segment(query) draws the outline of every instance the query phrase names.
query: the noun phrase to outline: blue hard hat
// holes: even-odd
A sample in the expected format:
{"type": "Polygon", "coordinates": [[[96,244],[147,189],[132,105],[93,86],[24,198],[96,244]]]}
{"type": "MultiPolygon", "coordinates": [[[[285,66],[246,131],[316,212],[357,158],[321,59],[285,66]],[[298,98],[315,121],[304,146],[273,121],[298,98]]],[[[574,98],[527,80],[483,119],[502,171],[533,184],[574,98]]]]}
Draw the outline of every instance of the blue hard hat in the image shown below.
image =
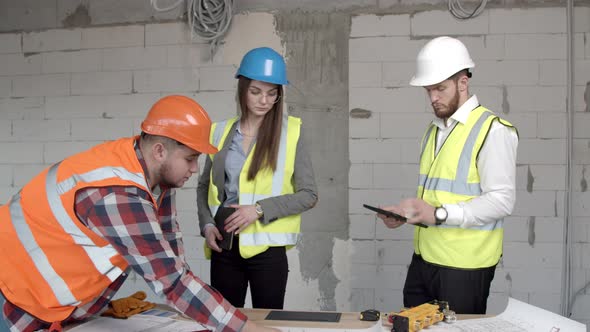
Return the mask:
{"type": "Polygon", "coordinates": [[[271,48],[265,47],[259,47],[251,50],[247,53],[243,57],[235,77],[243,76],[250,79],[274,84],[283,85],[289,84],[286,74],[286,65],[282,56],[271,48]]]}

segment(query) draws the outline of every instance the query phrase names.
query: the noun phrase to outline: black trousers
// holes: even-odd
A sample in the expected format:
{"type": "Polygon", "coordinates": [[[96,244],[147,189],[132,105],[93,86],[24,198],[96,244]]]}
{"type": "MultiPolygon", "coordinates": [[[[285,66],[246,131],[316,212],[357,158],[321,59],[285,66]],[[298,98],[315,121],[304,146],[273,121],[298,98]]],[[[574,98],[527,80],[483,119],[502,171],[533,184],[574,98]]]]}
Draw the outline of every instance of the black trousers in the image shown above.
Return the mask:
{"type": "Polygon", "coordinates": [[[407,275],[403,291],[405,307],[413,307],[433,300],[448,301],[450,309],[459,314],[485,314],[487,307],[487,299],[489,295],[490,286],[495,274],[495,266],[479,269],[470,270],[449,268],[431,264],[425,261],[418,255],[414,254],[407,275]]]}
{"type": "Polygon", "coordinates": [[[219,253],[213,251],[211,259],[211,285],[216,289],[235,307],[244,307],[248,284],[250,285],[253,308],[278,309],[283,309],[288,273],[288,264],[285,247],[271,247],[266,251],[248,259],[240,257],[238,237],[235,237],[231,251],[223,251],[219,253]]]}

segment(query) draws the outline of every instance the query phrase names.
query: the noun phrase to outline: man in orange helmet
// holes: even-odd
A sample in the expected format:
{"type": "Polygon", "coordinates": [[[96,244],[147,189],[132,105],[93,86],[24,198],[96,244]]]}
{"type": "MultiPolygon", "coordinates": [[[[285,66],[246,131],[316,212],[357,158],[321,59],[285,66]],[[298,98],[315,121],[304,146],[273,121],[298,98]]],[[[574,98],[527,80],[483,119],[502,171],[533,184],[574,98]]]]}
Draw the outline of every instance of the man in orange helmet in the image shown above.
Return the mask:
{"type": "Polygon", "coordinates": [[[221,331],[258,331],[271,330],[252,323],[217,292],[193,274],[186,263],[181,234],[176,220],[175,189],[182,186],[198,169],[197,159],[201,153],[213,154],[218,150],[209,143],[211,121],[204,109],[192,99],[182,96],[167,96],[156,102],[141,125],[142,136],[121,139],[102,144],[52,165],[31,180],[0,209],[0,309],[0,331],[33,331],[41,329],[58,330],[65,324],[101,313],[132,270],[142,276],[155,293],[165,298],[167,303],[211,329],[221,331]]]}

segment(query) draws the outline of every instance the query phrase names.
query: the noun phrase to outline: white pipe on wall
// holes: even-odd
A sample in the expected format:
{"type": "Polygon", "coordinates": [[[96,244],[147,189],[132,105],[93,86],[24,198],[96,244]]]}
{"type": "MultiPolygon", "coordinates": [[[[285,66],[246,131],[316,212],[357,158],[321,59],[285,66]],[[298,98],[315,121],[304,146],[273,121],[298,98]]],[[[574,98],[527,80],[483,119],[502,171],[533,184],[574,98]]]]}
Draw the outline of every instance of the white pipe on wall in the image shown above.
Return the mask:
{"type": "Polygon", "coordinates": [[[562,273],[561,304],[561,314],[566,317],[570,317],[575,296],[575,294],[572,299],[572,250],[573,226],[572,217],[573,159],[573,134],[574,112],[573,102],[574,88],[574,38],[573,34],[574,20],[573,12],[574,0],[567,0],[566,4],[567,60],[567,79],[566,86],[567,91],[566,108],[566,114],[567,118],[566,123],[567,128],[566,133],[566,185],[565,200],[564,223],[564,257],[563,261],[565,265],[562,273]]]}

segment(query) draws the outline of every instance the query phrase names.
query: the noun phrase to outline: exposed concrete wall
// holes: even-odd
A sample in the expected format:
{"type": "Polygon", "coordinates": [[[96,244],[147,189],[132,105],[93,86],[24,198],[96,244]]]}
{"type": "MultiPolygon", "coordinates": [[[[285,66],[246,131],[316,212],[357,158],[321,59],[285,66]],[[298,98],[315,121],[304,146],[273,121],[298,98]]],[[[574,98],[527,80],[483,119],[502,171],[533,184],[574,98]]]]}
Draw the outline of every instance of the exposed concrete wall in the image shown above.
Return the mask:
{"type": "MultiPolygon", "coordinates": [[[[149,23],[174,20],[180,20],[186,17],[186,1],[172,10],[164,12],[158,12],[153,8],[148,0],[102,0],[98,1],[86,0],[0,0],[0,32],[18,31],[23,30],[27,31],[49,29],[137,23],[149,23]]],[[[386,14],[399,13],[414,13],[427,10],[447,9],[447,0],[235,0],[235,13],[290,11],[299,10],[309,12],[318,12],[331,13],[338,12],[355,14],[370,13],[386,14]]],[[[555,6],[563,6],[566,0],[492,0],[487,2],[487,8],[519,7],[523,8],[555,6]]],[[[178,0],[157,0],[159,8],[165,8],[174,4],[178,0]]],[[[481,0],[464,0],[463,3],[467,9],[473,9],[481,0]]],[[[574,2],[579,6],[590,5],[590,0],[578,0],[574,2]]]]}
{"type": "Polygon", "coordinates": [[[288,64],[291,86],[288,91],[287,102],[290,114],[300,116],[303,120],[306,139],[311,147],[311,151],[319,192],[319,202],[317,207],[304,214],[305,220],[302,226],[304,236],[298,247],[301,267],[301,274],[305,280],[316,280],[319,284],[319,308],[323,310],[336,310],[336,297],[335,290],[340,281],[333,269],[333,249],[337,240],[346,240],[348,236],[348,219],[347,212],[348,198],[347,177],[349,168],[348,157],[348,122],[347,118],[348,108],[348,39],[351,16],[342,14],[332,14],[289,12],[277,14],[277,28],[287,49],[288,64]]]}

